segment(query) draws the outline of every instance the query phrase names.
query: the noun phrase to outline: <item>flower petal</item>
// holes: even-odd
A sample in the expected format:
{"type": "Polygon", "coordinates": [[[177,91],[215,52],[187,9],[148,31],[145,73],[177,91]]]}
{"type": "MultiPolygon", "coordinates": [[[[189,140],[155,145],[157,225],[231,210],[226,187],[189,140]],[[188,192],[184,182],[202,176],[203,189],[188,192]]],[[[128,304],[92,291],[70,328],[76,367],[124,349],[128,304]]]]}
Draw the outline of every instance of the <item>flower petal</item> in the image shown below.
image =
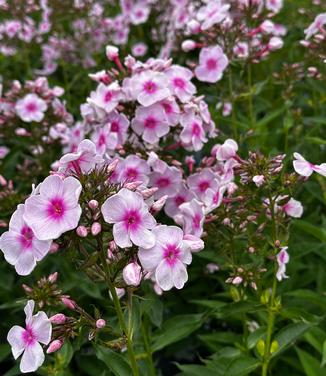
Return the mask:
{"type": "Polygon", "coordinates": [[[33,343],[35,344],[29,346],[26,348],[21,360],[20,367],[20,371],[23,373],[31,372],[35,372],[43,363],[45,358],[43,350],[41,346],[38,342],[33,343]]]}
{"type": "Polygon", "coordinates": [[[25,329],[19,326],[16,325],[12,327],[8,333],[7,337],[7,341],[8,341],[12,348],[12,353],[15,359],[16,359],[21,355],[24,350],[25,346],[23,339],[23,334],[25,331],[25,329]]]}

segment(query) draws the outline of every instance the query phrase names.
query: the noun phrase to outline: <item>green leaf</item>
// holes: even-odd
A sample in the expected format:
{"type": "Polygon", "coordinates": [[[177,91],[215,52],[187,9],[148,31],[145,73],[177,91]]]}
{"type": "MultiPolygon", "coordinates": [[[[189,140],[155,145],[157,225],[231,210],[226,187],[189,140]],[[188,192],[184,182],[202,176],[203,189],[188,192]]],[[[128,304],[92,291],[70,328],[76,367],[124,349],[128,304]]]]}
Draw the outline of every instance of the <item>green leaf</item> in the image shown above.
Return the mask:
{"type": "Polygon", "coordinates": [[[265,333],[267,327],[263,326],[254,331],[255,332],[250,333],[247,339],[247,345],[248,349],[250,349],[254,348],[257,343],[265,333]]]}
{"type": "Polygon", "coordinates": [[[314,137],[310,136],[305,138],[307,139],[306,140],[314,144],[321,145],[326,145],[326,140],[322,139],[318,137],[314,137]]]}
{"type": "Polygon", "coordinates": [[[0,344],[0,362],[7,358],[7,357],[11,352],[11,348],[9,344],[0,344]]]}
{"type": "Polygon", "coordinates": [[[117,376],[128,376],[132,375],[132,372],[130,367],[126,359],[121,355],[109,349],[102,346],[100,346],[96,348],[96,356],[105,363],[106,366],[117,376]]]}
{"type": "Polygon", "coordinates": [[[287,326],[281,329],[276,335],[274,339],[278,342],[279,346],[278,350],[273,353],[272,356],[274,356],[279,353],[292,344],[300,337],[310,328],[313,326],[309,323],[305,323],[301,322],[302,323],[296,323],[290,324],[287,326]]]}
{"type": "Polygon", "coordinates": [[[69,342],[65,342],[61,349],[56,353],[56,356],[61,368],[67,367],[71,360],[74,352],[73,353],[73,348],[71,344],[69,342]]]}
{"type": "Polygon", "coordinates": [[[286,107],[284,106],[282,107],[272,111],[270,111],[261,119],[256,123],[256,127],[259,128],[265,127],[267,125],[272,121],[282,114],[286,109],[286,107]]]}
{"type": "Polygon", "coordinates": [[[176,316],[165,322],[162,327],[154,336],[152,348],[153,351],[158,351],[166,346],[178,341],[182,339],[190,334],[196,330],[202,325],[203,321],[203,315],[199,314],[190,314],[186,315],[182,315],[176,316]]]}
{"type": "Polygon", "coordinates": [[[323,229],[313,225],[303,220],[296,220],[298,221],[294,221],[293,224],[297,229],[302,230],[307,233],[315,237],[321,241],[324,242],[326,242],[326,230],[323,229]]]}
{"type": "Polygon", "coordinates": [[[322,369],[318,360],[306,352],[298,348],[295,348],[301,363],[307,376],[324,376],[325,374],[325,369],[322,369]]]}
{"type": "Polygon", "coordinates": [[[179,375],[186,376],[216,376],[216,371],[211,370],[205,367],[206,366],[196,365],[181,365],[177,364],[177,367],[182,371],[184,371],[179,375]]]}
{"type": "Polygon", "coordinates": [[[322,356],[321,366],[324,367],[326,364],[326,339],[323,343],[322,356]]]}
{"type": "Polygon", "coordinates": [[[236,359],[230,364],[225,373],[225,376],[243,376],[249,374],[261,365],[260,361],[255,358],[251,357],[246,357],[244,356],[237,359],[236,359]]]}

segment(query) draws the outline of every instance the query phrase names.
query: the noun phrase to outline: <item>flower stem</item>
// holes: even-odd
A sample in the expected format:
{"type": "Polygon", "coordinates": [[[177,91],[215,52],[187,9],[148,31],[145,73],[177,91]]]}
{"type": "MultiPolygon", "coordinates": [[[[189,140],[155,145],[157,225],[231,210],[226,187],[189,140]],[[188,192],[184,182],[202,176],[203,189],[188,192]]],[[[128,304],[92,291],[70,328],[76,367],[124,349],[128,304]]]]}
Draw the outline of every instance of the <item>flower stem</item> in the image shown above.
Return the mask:
{"type": "Polygon", "coordinates": [[[230,100],[232,107],[231,115],[232,125],[232,129],[233,137],[236,141],[238,135],[236,118],[235,113],[235,104],[234,97],[233,86],[232,71],[230,67],[229,72],[229,90],[230,100]]]}
{"type": "Polygon", "coordinates": [[[151,350],[148,336],[147,329],[148,331],[147,325],[147,321],[146,316],[142,321],[141,326],[141,330],[144,343],[145,350],[147,355],[147,360],[149,369],[149,373],[151,376],[155,376],[156,374],[155,368],[153,363],[152,354],[152,350],[151,350]]]}
{"type": "Polygon", "coordinates": [[[249,61],[247,70],[248,82],[249,91],[248,102],[249,116],[251,127],[254,128],[255,126],[255,119],[253,107],[253,103],[252,86],[252,69],[251,64],[249,61]]]}
{"type": "Polygon", "coordinates": [[[102,244],[100,241],[101,247],[100,255],[101,261],[105,275],[106,282],[111,295],[118,318],[121,331],[126,338],[127,350],[129,358],[133,376],[139,376],[139,372],[133,348],[131,335],[124,318],[124,316],[119,299],[114,286],[111,280],[111,274],[107,263],[106,258],[102,244]]]}

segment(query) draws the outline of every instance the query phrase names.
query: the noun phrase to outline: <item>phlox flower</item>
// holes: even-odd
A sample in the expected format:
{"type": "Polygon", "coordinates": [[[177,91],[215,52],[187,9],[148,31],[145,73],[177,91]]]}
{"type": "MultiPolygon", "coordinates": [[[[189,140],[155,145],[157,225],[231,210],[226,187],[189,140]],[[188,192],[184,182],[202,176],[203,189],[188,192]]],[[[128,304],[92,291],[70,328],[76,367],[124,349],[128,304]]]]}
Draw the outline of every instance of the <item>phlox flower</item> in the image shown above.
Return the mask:
{"type": "Polygon", "coordinates": [[[147,271],[154,273],[156,282],[162,290],[166,291],[174,287],[181,289],[188,280],[188,276],[186,266],[190,264],[192,260],[192,257],[189,246],[183,241],[183,232],[180,228],[173,226],[160,225],[154,228],[153,232],[155,235],[156,241],[154,246],[148,249],[139,248],[138,256],[143,267],[147,271]]]}
{"type": "Polygon", "coordinates": [[[130,13],[130,20],[132,24],[137,25],[141,24],[146,22],[149,16],[150,12],[150,8],[145,6],[143,5],[145,4],[138,2],[140,3],[135,3],[132,7],[130,13]]]}
{"type": "Polygon", "coordinates": [[[137,43],[135,43],[132,47],[132,55],[138,57],[144,56],[147,52],[148,48],[147,45],[141,42],[137,43]]]}
{"type": "Polygon", "coordinates": [[[193,73],[188,69],[177,65],[173,65],[164,73],[167,75],[169,83],[168,86],[172,94],[176,95],[178,99],[182,102],[187,102],[196,92],[196,87],[189,81],[193,78],[193,73]]]}
{"type": "Polygon", "coordinates": [[[45,101],[36,94],[27,94],[21,99],[16,102],[15,109],[17,114],[23,121],[28,122],[33,122],[31,121],[40,122],[44,119],[44,113],[48,107],[45,101]]]}
{"type": "Polygon", "coordinates": [[[23,354],[20,365],[20,369],[21,373],[34,372],[43,364],[45,358],[43,350],[40,344],[48,345],[51,339],[52,331],[51,323],[45,312],[41,311],[34,315],[33,314],[35,303],[33,300],[29,300],[24,309],[26,316],[26,321],[25,319],[26,326],[25,328],[16,325],[11,328],[7,336],[7,340],[11,346],[13,356],[16,360],[21,354],[23,354]]]}
{"type": "Polygon", "coordinates": [[[221,145],[219,145],[219,144],[215,146],[216,153],[216,157],[218,161],[224,161],[236,156],[237,150],[238,152],[238,147],[237,143],[233,140],[232,139],[228,139],[221,145]]]}
{"type": "Polygon", "coordinates": [[[166,214],[172,218],[178,214],[180,213],[179,206],[184,203],[190,201],[194,198],[195,198],[194,194],[184,185],[186,184],[179,184],[177,193],[172,197],[169,197],[166,202],[164,209],[166,214]]]}
{"type": "Polygon", "coordinates": [[[175,221],[183,226],[183,229],[186,234],[190,234],[199,237],[202,235],[205,216],[203,206],[197,199],[193,199],[189,202],[184,203],[179,206],[180,214],[175,216],[175,221]]]}
{"type": "Polygon", "coordinates": [[[196,151],[201,150],[203,146],[203,144],[207,142],[207,138],[205,136],[205,132],[203,128],[203,124],[202,120],[199,116],[195,115],[193,111],[188,111],[181,116],[180,123],[183,128],[180,135],[180,139],[186,148],[192,148],[196,151]]]}
{"type": "Polygon", "coordinates": [[[109,127],[107,126],[103,126],[105,127],[98,127],[95,131],[92,136],[92,140],[96,146],[96,150],[98,154],[103,155],[108,151],[112,151],[116,148],[117,144],[118,146],[117,133],[111,133],[109,127]]]}
{"type": "Polygon", "coordinates": [[[155,243],[155,237],[151,230],[155,227],[156,223],[154,217],[150,214],[141,194],[122,188],[118,193],[108,198],[102,206],[101,211],[105,221],[109,223],[113,224],[113,235],[115,243],[122,248],[130,247],[134,244],[143,248],[151,248],[155,243]]]}
{"type": "Polygon", "coordinates": [[[159,188],[155,195],[155,199],[159,199],[164,196],[173,197],[178,190],[180,183],[181,185],[182,174],[176,167],[165,164],[164,168],[160,170],[156,169],[155,171],[151,173],[150,178],[150,186],[159,188]]]}
{"type": "Polygon", "coordinates": [[[310,38],[315,34],[319,33],[323,27],[326,23],[326,13],[322,13],[318,15],[317,15],[314,20],[312,24],[306,29],[304,31],[306,38],[304,39],[308,39],[310,38]]]}
{"type": "Polygon", "coordinates": [[[128,157],[118,163],[116,170],[116,181],[123,184],[129,182],[141,181],[146,185],[149,180],[148,176],[150,169],[147,163],[142,159],[136,155],[129,155],[128,157]]]}
{"type": "MultiPolygon", "coordinates": [[[[67,155],[62,156],[59,162],[59,172],[64,173],[71,171],[77,173],[81,172],[86,174],[93,170],[96,165],[103,163],[103,159],[98,153],[95,144],[91,140],[85,139],[79,143],[78,147],[76,152],[65,154],[67,155]]],[[[101,140],[97,139],[99,146],[101,146],[101,140]]]]}
{"type": "Polygon", "coordinates": [[[159,102],[159,106],[160,104],[164,110],[165,115],[170,126],[174,126],[178,124],[179,123],[180,115],[180,108],[176,101],[173,97],[171,97],[159,102]]]}
{"type": "Polygon", "coordinates": [[[292,198],[286,203],[286,204],[282,206],[282,210],[289,216],[296,218],[300,218],[302,216],[303,212],[303,208],[302,203],[292,198]]]}
{"type": "Polygon", "coordinates": [[[146,107],[166,98],[171,94],[167,87],[168,82],[164,74],[159,72],[150,71],[146,71],[139,74],[130,79],[129,86],[132,87],[133,94],[138,101],[141,105],[146,107]]]}
{"type": "Polygon", "coordinates": [[[283,5],[283,0],[266,0],[266,9],[271,11],[275,13],[277,13],[282,9],[283,5]]]}
{"type": "Polygon", "coordinates": [[[315,165],[307,161],[303,156],[298,153],[293,153],[295,160],[293,161],[293,165],[294,169],[299,175],[303,176],[308,177],[314,172],[318,173],[321,175],[326,177],[326,163],[322,163],[321,165],[315,165]]]}
{"type": "Polygon", "coordinates": [[[43,241],[36,238],[31,228],[26,223],[23,218],[25,209],[24,205],[18,205],[17,209],[12,216],[9,223],[9,230],[2,234],[0,238],[0,248],[3,252],[7,262],[15,266],[16,272],[20,275],[29,275],[36,265],[36,262],[42,260],[46,255],[50,249],[51,244],[50,240],[43,241]]]}
{"type": "Polygon", "coordinates": [[[280,252],[278,253],[276,257],[278,265],[278,270],[276,274],[276,279],[277,277],[278,281],[283,281],[281,280],[289,277],[285,274],[286,270],[286,265],[289,261],[289,255],[287,252],[288,247],[282,247],[280,252]]]}
{"type": "Polygon", "coordinates": [[[77,227],[82,211],[78,202],[82,187],[79,181],[73,177],[68,177],[63,180],[58,175],[51,175],[42,182],[37,193],[29,197],[25,203],[25,210],[23,219],[32,230],[37,238],[41,240],[45,240],[56,239],[64,233],[77,227]]]}
{"type": "Polygon", "coordinates": [[[129,121],[127,117],[123,114],[121,114],[115,111],[112,111],[108,116],[107,121],[107,125],[112,136],[116,135],[118,145],[123,145],[125,142],[127,138],[127,134],[129,125],[129,121]]]}
{"type": "Polygon", "coordinates": [[[118,83],[116,81],[107,86],[102,83],[99,84],[96,91],[92,91],[89,98],[87,98],[87,102],[91,105],[95,106],[95,109],[99,108],[103,110],[107,113],[109,113],[114,110],[117,106],[121,97],[122,92],[118,83]]]}
{"type": "Polygon", "coordinates": [[[233,51],[233,52],[236,56],[236,57],[240,59],[244,59],[248,57],[249,55],[249,47],[247,42],[239,42],[234,46],[233,51]]]}
{"type": "Polygon", "coordinates": [[[228,14],[228,9],[230,8],[230,4],[224,4],[219,0],[211,0],[204,6],[199,9],[197,13],[197,19],[202,22],[201,29],[206,30],[212,27],[212,26],[221,22],[225,19],[228,14]]]}
{"type": "Polygon", "coordinates": [[[205,82],[215,83],[221,79],[224,71],[228,65],[228,58],[223,52],[222,48],[218,45],[215,46],[202,48],[199,57],[199,65],[195,69],[195,74],[198,80],[205,82]]]}
{"type": "Polygon", "coordinates": [[[206,191],[210,188],[214,190],[218,188],[218,182],[216,178],[216,174],[209,168],[204,168],[203,170],[197,173],[190,175],[187,180],[187,184],[191,192],[192,192],[196,195],[198,199],[202,201],[204,199],[206,191]]]}
{"type": "Polygon", "coordinates": [[[154,104],[147,107],[138,107],[135,113],[135,117],[132,122],[131,126],[135,133],[142,136],[143,140],[149,143],[154,143],[158,142],[160,138],[168,134],[169,132],[169,125],[163,109],[159,104],[154,104]]]}
{"type": "Polygon", "coordinates": [[[223,196],[227,188],[227,185],[223,185],[221,186],[217,186],[217,188],[213,189],[212,188],[208,188],[204,195],[203,202],[205,206],[205,214],[209,213],[221,205],[223,198],[223,196]]]}

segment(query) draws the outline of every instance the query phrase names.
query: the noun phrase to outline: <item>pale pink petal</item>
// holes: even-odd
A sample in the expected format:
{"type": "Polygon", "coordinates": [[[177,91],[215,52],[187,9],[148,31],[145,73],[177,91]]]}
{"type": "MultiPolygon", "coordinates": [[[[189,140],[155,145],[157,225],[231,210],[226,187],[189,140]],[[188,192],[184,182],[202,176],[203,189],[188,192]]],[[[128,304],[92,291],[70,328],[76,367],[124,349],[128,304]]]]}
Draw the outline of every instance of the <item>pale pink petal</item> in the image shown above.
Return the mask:
{"type": "Polygon", "coordinates": [[[170,290],[173,286],[174,283],[173,280],[172,270],[169,264],[164,260],[162,260],[158,266],[155,273],[155,278],[157,282],[158,285],[165,291],[170,290]]]}
{"type": "Polygon", "coordinates": [[[173,283],[176,288],[179,289],[183,288],[184,284],[187,282],[188,278],[187,270],[183,263],[181,261],[177,260],[173,267],[172,273],[173,283]]]}
{"type": "Polygon", "coordinates": [[[28,301],[24,309],[24,311],[26,315],[26,325],[28,325],[31,321],[35,305],[35,304],[34,300],[28,300],[28,301]]]}
{"type": "Polygon", "coordinates": [[[15,359],[16,359],[21,355],[24,350],[25,346],[23,339],[23,334],[25,331],[25,329],[19,326],[16,325],[12,327],[8,333],[7,338],[7,340],[11,346],[12,353],[15,359]]]}
{"type": "Polygon", "coordinates": [[[46,345],[50,342],[52,333],[52,325],[45,312],[41,311],[34,315],[33,317],[30,325],[31,325],[36,340],[41,343],[46,345]]]}
{"type": "Polygon", "coordinates": [[[62,196],[63,190],[63,182],[61,178],[56,175],[52,175],[45,178],[40,187],[40,194],[41,194],[43,198],[47,198],[50,199],[54,197],[61,196],[62,196]]]}
{"type": "Polygon", "coordinates": [[[31,372],[35,372],[43,363],[45,358],[43,350],[41,346],[38,342],[36,342],[32,345],[28,346],[25,350],[21,360],[20,367],[20,371],[23,373],[31,372]]]}
{"type": "Polygon", "coordinates": [[[0,238],[0,248],[4,254],[4,258],[9,264],[14,265],[17,261],[22,251],[22,250],[17,239],[19,236],[19,234],[15,232],[11,231],[6,231],[8,232],[3,233],[1,237],[0,238]]]}
{"type": "Polygon", "coordinates": [[[150,231],[144,227],[139,225],[136,231],[130,231],[130,238],[133,243],[138,246],[146,249],[151,248],[155,245],[155,235],[150,231]]]}
{"type": "Polygon", "coordinates": [[[309,162],[306,161],[296,160],[294,162],[293,160],[293,165],[294,169],[298,174],[303,176],[308,177],[313,173],[313,169],[309,162]]]}
{"type": "Polygon", "coordinates": [[[36,265],[36,261],[32,252],[28,251],[22,253],[15,264],[16,273],[23,276],[28,275],[32,272],[36,265]]]}
{"type": "Polygon", "coordinates": [[[133,246],[132,245],[129,235],[123,222],[118,222],[120,223],[115,223],[113,227],[113,235],[115,243],[121,248],[125,248],[133,246]]]}
{"type": "Polygon", "coordinates": [[[146,271],[154,271],[158,265],[163,259],[163,257],[164,251],[160,245],[156,245],[150,249],[146,249],[140,248],[138,255],[140,261],[143,267],[146,271]]]}
{"type": "Polygon", "coordinates": [[[122,196],[118,194],[115,195],[107,199],[102,206],[101,210],[104,220],[108,223],[113,223],[123,221],[124,211],[127,208],[124,200],[122,196]]]}

